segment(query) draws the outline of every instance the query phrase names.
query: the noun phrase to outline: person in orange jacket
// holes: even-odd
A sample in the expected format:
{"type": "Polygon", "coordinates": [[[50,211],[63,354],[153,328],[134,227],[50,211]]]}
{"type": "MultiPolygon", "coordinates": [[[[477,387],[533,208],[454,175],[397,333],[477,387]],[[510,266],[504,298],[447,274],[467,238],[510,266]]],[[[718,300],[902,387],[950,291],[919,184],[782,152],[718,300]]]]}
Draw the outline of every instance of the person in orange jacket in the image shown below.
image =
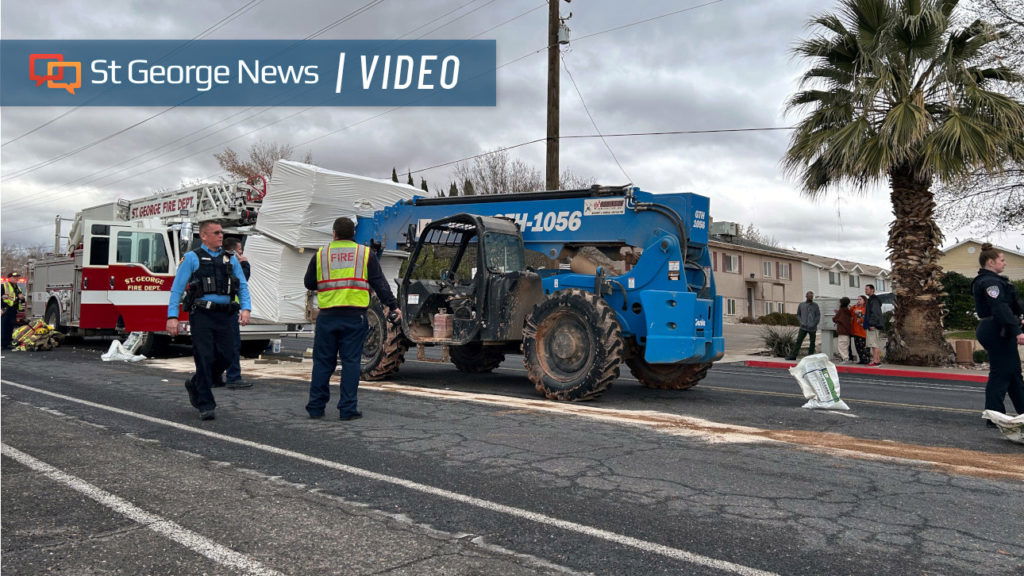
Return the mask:
{"type": "Polygon", "coordinates": [[[858,364],[868,365],[871,361],[871,357],[866,345],[866,338],[867,334],[864,325],[864,319],[866,315],[866,310],[867,298],[863,295],[859,296],[856,304],[850,308],[852,317],[851,332],[858,358],[858,364]]]}

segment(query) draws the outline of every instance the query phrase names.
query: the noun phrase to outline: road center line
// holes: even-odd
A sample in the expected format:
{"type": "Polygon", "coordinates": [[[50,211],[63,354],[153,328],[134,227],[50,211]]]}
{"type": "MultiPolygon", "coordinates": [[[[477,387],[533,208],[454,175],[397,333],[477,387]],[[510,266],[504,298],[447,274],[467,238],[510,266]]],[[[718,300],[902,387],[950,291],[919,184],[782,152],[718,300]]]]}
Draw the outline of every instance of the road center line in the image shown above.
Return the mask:
{"type": "MultiPolygon", "coordinates": [[[[402,487],[411,490],[439,497],[460,503],[611,542],[666,557],[743,576],[778,576],[777,574],[679,549],[576,523],[428,485],[351,466],[293,451],[238,438],[183,424],[85,400],[5,380],[0,380],[4,384],[45,395],[161,425],[321,466],[357,476],[402,487]]],[[[8,449],[4,446],[4,454],[8,449]]]]}
{"type": "Polygon", "coordinates": [[[5,443],[0,443],[3,455],[11,458],[31,469],[41,473],[48,478],[88,497],[102,505],[159,534],[221,565],[258,576],[283,576],[282,574],[245,555],[230,549],[160,516],[147,512],[128,501],[108,492],[77,477],[62,471],[5,443]]]}

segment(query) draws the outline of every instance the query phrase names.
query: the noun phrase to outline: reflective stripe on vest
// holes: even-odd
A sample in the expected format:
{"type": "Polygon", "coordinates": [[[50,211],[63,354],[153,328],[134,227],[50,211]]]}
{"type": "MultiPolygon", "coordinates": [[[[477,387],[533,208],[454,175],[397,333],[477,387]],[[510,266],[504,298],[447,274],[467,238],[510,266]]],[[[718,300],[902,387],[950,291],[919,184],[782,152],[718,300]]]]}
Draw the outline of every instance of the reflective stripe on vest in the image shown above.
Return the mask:
{"type": "Polygon", "coordinates": [[[2,299],[4,304],[10,307],[14,306],[17,299],[16,297],[16,293],[13,286],[10,282],[3,282],[3,297],[2,299]]]}
{"type": "Polygon", "coordinates": [[[329,246],[320,248],[317,255],[318,264],[317,271],[317,300],[319,308],[323,309],[341,306],[367,308],[370,303],[370,286],[367,279],[368,273],[369,248],[350,241],[333,241],[329,246]]]}

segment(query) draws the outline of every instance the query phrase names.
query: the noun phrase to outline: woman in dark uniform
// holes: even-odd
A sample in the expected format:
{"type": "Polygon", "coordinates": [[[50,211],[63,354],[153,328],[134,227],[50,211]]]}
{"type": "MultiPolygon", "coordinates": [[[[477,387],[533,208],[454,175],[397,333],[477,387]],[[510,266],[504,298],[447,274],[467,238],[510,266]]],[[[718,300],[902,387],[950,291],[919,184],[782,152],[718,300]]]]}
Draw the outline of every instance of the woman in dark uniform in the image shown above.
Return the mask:
{"type": "Polygon", "coordinates": [[[1024,414],[1024,378],[1022,374],[1021,360],[1017,346],[1024,345],[1021,316],[1024,312],[1024,307],[1008,278],[1000,275],[1006,266],[1004,255],[986,242],[979,256],[980,269],[972,284],[972,290],[980,323],[976,331],[977,339],[989,354],[990,370],[986,388],[985,409],[1005,413],[1004,398],[1008,392],[1017,414],[1024,414]]]}

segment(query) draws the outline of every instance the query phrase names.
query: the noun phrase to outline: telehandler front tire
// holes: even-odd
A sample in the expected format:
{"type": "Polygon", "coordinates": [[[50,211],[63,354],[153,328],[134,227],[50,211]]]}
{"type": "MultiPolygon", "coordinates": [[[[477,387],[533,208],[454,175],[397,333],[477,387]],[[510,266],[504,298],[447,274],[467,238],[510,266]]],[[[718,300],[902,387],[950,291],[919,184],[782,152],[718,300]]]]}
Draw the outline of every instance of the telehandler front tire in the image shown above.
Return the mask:
{"type": "Polygon", "coordinates": [[[602,298],[579,289],[567,289],[555,293],[534,308],[524,328],[523,352],[528,376],[537,390],[550,399],[575,401],[595,399],[606,390],[618,376],[624,348],[620,326],[613,311],[602,298]]]}

